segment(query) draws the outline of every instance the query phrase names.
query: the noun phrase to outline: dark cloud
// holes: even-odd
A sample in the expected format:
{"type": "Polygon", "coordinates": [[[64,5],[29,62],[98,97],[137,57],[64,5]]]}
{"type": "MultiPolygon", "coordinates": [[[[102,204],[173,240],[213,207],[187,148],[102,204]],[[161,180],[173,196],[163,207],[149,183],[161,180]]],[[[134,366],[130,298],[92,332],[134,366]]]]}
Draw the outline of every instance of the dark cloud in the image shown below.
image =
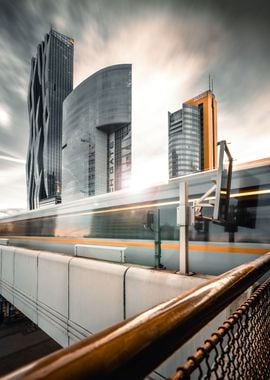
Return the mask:
{"type": "Polygon", "coordinates": [[[12,155],[4,151],[0,150],[0,158],[2,156],[13,159],[17,159],[20,157],[12,155]]]}
{"type": "MultiPolygon", "coordinates": [[[[9,155],[5,154],[3,155],[4,156],[0,155],[0,167],[2,178],[1,180],[3,180],[3,177],[6,176],[10,177],[11,173],[13,172],[18,174],[19,173],[20,174],[25,171],[24,168],[25,161],[15,158],[14,158],[9,155]]],[[[4,183],[3,183],[4,185],[6,184],[4,183]]],[[[25,180],[24,183],[25,185],[25,180]]]]}

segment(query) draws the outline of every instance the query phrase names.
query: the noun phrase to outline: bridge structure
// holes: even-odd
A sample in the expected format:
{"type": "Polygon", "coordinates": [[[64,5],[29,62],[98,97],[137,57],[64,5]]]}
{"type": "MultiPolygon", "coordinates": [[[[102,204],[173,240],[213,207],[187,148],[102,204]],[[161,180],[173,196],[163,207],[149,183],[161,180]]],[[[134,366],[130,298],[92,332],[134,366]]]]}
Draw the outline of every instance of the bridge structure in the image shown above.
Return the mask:
{"type": "MultiPolygon", "coordinates": [[[[86,252],[81,253],[84,257],[72,256],[3,245],[0,248],[0,294],[36,324],[63,347],[67,347],[112,325],[128,319],[142,312],[183,292],[206,282],[209,276],[187,276],[153,268],[86,258],[86,252]]],[[[207,329],[190,343],[191,347],[198,345],[198,339],[205,338],[215,326],[221,323],[228,314],[228,310],[224,310],[207,329]]],[[[157,372],[157,376],[164,376],[171,364],[167,363],[157,372]]],[[[185,347],[172,361],[182,359],[189,353],[185,347]]]]}
{"type": "Polygon", "coordinates": [[[270,270],[270,253],[217,277],[205,278],[189,276],[130,265],[55,254],[1,245],[0,264],[0,293],[65,348],[65,349],[7,376],[6,379],[65,379],[69,378],[84,379],[128,378],[141,379],[148,375],[149,380],[167,378],[177,370],[172,379],[184,379],[201,378],[204,371],[209,378],[232,378],[228,374],[236,374],[242,378],[247,373],[256,376],[261,372],[260,380],[269,378],[269,363],[270,284],[269,279],[253,293],[258,286],[257,280],[270,270]],[[198,371],[197,378],[191,375],[194,370],[198,371]],[[253,365],[247,365],[248,357],[253,365]]]}

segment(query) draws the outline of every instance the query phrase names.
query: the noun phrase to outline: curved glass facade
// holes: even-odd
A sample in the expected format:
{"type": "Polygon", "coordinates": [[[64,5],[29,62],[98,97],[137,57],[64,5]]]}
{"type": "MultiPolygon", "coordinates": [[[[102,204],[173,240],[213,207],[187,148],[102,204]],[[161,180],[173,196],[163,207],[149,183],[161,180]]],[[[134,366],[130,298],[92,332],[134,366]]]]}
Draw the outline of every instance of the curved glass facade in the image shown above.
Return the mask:
{"type": "Polygon", "coordinates": [[[109,66],[92,75],[83,82],[65,99],[63,107],[63,134],[62,157],[63,183],[63,201],[65,202],[120,189],[127,186],[129,180],[131,168],[131,64],[109,66]]]}

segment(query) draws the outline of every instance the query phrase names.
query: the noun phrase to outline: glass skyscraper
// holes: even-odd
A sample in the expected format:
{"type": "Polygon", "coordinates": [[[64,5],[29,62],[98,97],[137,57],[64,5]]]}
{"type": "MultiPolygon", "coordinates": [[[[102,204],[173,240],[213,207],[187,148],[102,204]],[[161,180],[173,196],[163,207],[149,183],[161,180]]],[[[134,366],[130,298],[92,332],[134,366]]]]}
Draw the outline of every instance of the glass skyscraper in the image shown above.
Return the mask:
{"type": "Polygon", "coordinates": [[[214,95],[211,90],[209,90],[185,102],[180,110],[173,113],[168,112],[169,164],[169,178],[173,178],[192,173],[205,170],[214,169],[217,164],[217,104],[214,95]]]}
{"type": "Polygon", "coordinates": [[[170,178],[176,177],[194,172],[199,171],[201,167],[201,159],[200,150],[201,144],[200,123],[198,107],[189,106],[184,104],[182,109],[173,113],[169,113],[169,174],[170,178]]]}
{"type": "Polygon", "coordinates": [[[63,166],[63,202],[70,201],[90,196],[118,190],[128,186],[131,172],[131,95],[132,81],[131,64],[123,64],[107,67],[97,72],[89,77],[73,90],[64,102],[63,111],[63,144],[62,148],[63,166]]]}
{"type": "Polygon", "coordinates": [[[27,189],[28,205],[29,209],[34,209],[40,207],[45,204],[51,203],[55,204],[61,201],[61,161],[62,139],[62,108],[63,102],[67,95],[72,91],[73,85],[73,39],[57,32],[51,29],[45,36],[44,40],[37,47],[37,56],[32,58],[30,80],[28,94],[28,106],[30,126],[30,131],[28,152],[26,168],[27,180],[27,189]]]}

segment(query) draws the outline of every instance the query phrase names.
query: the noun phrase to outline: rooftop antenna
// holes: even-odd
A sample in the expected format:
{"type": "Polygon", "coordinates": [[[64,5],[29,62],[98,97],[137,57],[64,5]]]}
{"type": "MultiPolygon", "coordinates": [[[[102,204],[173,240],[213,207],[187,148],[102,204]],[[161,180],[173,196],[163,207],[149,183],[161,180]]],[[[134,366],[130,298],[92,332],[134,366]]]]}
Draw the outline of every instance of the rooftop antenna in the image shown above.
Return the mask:
{"type": "Polygon", "coordinates": [[[209,72],[209,89],[211,92],[211,76],[209,72]]]}
{"type": "Polygon", "coordinates": [[[214,92],[214,79],[212,77],[212,92],[214,92]]]}

